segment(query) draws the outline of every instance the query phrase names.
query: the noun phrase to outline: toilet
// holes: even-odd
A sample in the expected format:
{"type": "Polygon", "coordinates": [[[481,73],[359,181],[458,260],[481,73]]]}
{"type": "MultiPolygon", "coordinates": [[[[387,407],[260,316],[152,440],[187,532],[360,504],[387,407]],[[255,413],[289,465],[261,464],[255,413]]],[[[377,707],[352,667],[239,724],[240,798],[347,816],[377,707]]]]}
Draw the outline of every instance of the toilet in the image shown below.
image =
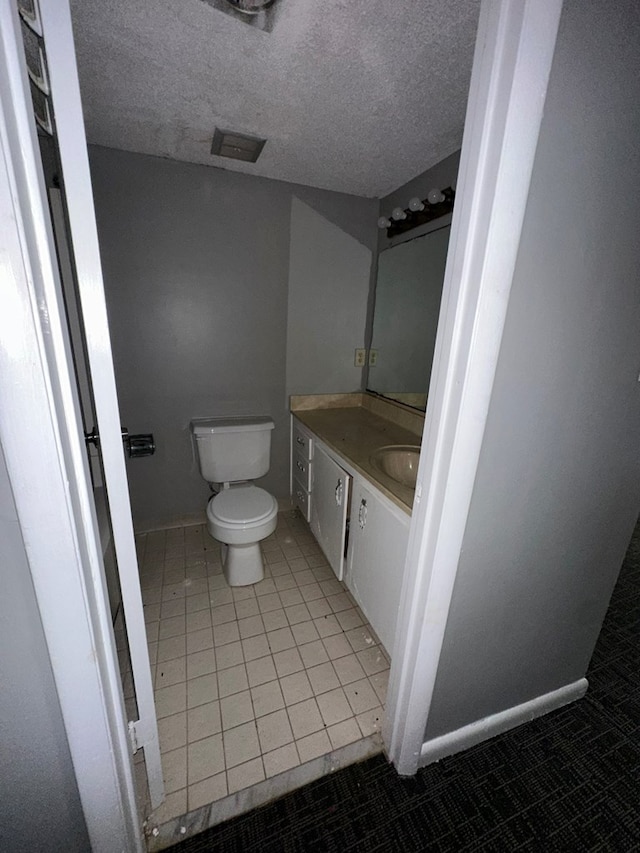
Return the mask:
{"type": "Polygon", "coordinates": [[[251,481],[265,475],[269,471],[271,435],[275,423],[268,417],[231,417],[218,419],[200,419],[191,421],[191,429],[196,444],[201,475],[205,480],[219,488],[219,492],[208,503],[206,512],[208,532],[221,543],[222,570],[229,586],[241,586],[258,583],[265,576],[259,542],[271,534],[276,528],[278,505],[276,499],[266,491],[254,485],[251,481]]]}

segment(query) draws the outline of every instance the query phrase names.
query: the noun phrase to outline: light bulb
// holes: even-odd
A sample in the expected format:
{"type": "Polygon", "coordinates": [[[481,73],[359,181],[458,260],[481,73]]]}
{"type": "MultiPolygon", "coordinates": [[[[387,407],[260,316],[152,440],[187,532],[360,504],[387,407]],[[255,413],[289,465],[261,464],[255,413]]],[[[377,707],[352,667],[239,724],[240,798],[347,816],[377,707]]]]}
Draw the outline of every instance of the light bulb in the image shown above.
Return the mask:
{"type": "Polygon", "coordinates": [[[391,224],[390,220],[386,217],[383,216],[378,219],[378,227],[381,229],[385,229],[389,228],[391,224]]]}
{"type": "Polygon", "coordinates": [[[398,221],[405,220],[407,216],[404,210],[399,207],[393,209],[391,216],[393,220],[398,221]]]}
{"type": "Polygon", "coordinates": [[[423,203],[418,197],[413,197],[415,198],[411,198],[408,205],[410,210],[414,212],[418,212],[424,210],[425,205],[423,203]]]}
{"type": "Polygon", "coordinates": [[[445,200],[445,197],[441,191],[437,189],[433,189],[429,191],[427,198],[428,202],[432,205],[438,204],[445,200]]]}

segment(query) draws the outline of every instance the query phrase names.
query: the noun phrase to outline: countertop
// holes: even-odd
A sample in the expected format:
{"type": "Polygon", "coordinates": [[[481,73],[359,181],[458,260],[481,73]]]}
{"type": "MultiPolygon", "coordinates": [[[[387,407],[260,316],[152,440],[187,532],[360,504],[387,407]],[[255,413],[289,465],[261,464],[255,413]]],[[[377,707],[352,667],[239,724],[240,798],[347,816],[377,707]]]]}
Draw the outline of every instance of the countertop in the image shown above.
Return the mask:
{"type": "Polygon", "coordinates": [[[414,433],[361,407],[351,407],[339,408],[331,408],[291,411],[294,416],[332,450],[347,461],[352,467],[406,513],[411,515],[414,497],[414,489],[402,485],[372,466],[370,459],[371,455],[382,446],[399,444],[420,445],[420,438],[414,433]]]}

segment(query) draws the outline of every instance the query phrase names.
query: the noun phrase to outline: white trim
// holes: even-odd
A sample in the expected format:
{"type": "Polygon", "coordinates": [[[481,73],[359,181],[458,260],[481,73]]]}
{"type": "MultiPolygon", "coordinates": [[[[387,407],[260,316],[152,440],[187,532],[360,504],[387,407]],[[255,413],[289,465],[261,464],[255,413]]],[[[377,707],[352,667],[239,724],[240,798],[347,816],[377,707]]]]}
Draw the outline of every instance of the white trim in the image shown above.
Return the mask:
{"type": "Polygon", "coordinates": [[[516,727],[580,699],[587,693],[588,682],[585,677],[553,691],[479,720],[446,734],[427,741],[422,744],[419,762],[420,767],[467,749],[516,727]]]}
{"type": "Polygon", "coordinates": [[[414,505],[383,737],[390,757],[402,775],[416,772],[432,696],[491,395],[557,33],[562,0],[483,0],[477,37],[451,235],[418,478],[422,496],[414,505]]]}
{"type": "Polygon", "coordinates": [[[126,731],[124,709],[88,469],[71,358],[62,311],[61,290],[24,59],[20,26],[14,0],[0,0],[0,274],[3,284],[3,303],[0,315],[0,397],[0,434],[49,653],[92,851],[139,851],[143,849],[136,807],[130,751],[126,731]]]}

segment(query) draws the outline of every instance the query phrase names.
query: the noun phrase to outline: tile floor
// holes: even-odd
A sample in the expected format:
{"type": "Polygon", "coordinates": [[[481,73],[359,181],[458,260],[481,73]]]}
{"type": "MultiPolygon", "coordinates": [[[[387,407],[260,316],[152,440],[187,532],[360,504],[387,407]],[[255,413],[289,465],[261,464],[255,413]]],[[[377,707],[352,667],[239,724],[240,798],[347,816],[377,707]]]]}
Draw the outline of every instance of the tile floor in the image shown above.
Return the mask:
{"type": "Polygon", "coordinates": [[[373,733],[379,728],[389,673],[389,658],[344,585],[337,581],[306,524],[295,512],[280,513],[276,532],[262,543],[266,579],[251,587],[229,588],[221,571],[219,547],[202,524],[152,532],[137,536],[142,591],[154,686],[167,799],[153,819],[159,823],[229,795],[373,733]]]}

